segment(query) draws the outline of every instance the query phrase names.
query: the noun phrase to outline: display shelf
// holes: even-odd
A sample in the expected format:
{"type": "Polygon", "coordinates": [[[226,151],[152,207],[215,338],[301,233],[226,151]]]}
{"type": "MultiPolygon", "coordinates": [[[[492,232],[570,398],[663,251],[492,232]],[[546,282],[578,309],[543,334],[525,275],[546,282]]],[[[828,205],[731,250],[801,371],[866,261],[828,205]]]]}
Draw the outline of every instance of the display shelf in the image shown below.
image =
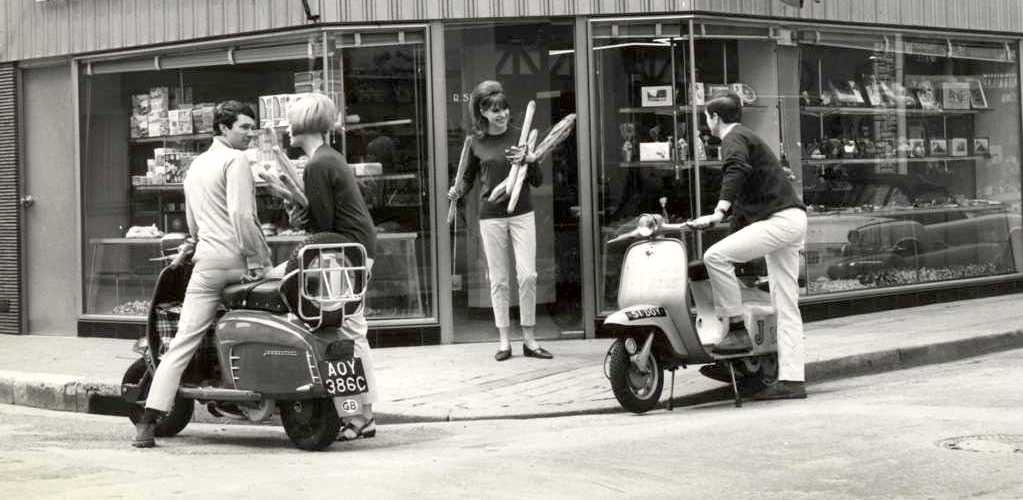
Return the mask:
{"type": "Polygon", "coordinates": [[[393,180],[412,180],[417,179],[417,175],[413,173],[402,173],[400,174],[391,174],[369,175],[361,175],[356,177],[359,179],[369,179],[386,181],[393,180]]]}
{"type": "MultiPolygon", "coordinates": [[[[673,106],[668,106],[631,107],[619,108],[618,112],[621,114],[643,114],[647,113],[666,114],[673,114],[673,106]]],[[[745,105],[742,110],[766,110],[769,106],[757,105],[745,105]]],[[[687,105],[677,106],[678,111],[685,112],[692,112],[695,107],[687,105]]],[[[695,106],[696,111],[703,111],[706,107],[704,104],[695,106]]]]}
{"type": "Polygon", "coordinates": [[[349,131],[371,128],[390,126],[411,125],[413,120],[409,119],[397,119],[395,120],[389,120],[385,121],[361,123],[347,124],[344,125],[344,130],[349,131]]]}
{"type": "Polygon", "coordinates": [[[193,134],[175,135],[148,137],[134,138],[129,140],[129,143],[134,144],[161,143],[168,142],[192,142],[197,141],[212,140],[214,134],[210,133],[201,133],[199,134],[193,134]]]}
{"type": "MultiPolygon", "coordinates": [[[[183,183],[165,183],[161,184],[152,184],[136,185],[132,186],[133,190],[137,192],[153,193],[172,192],[184,192],[183,183]]],[[[257,182],[253,185],[258,189],[268,188],[266,182],[257,182]]]]}
{"type": "Polygon", "coordinates": [[[925,116],[970,115],[976,114],[981,110],[971,109],[933,109],[891,108],[859,107],[805,106],[801,107],[801,114],[811,116],[844,115],[892,115],[925,116]]]}
{"type": "MultiPolygon", "coordinates": [[[[621,162],[617,165],[622,168],[669,168],[674,169],[677,163],[670,161],[637,161],[635,162],[621,162]]],[[[684,169],[689,169],[698,165],[702,167],[722,167],[724,162],[715,160],[702,160],[700,161],[686,161],[681,163],[680,167],[684,169]]]]}
{"type": "Polygon", "coordinates": [[[804,159],[803,163],[809,165],[858,165],[896,164],[904,162],[938,162],[961,161],[973,161],[988,158],[984,156],[964,156],[960,157],[944,156],[942,157],[906,157],[884,158],[835,159],[804,159]]]}

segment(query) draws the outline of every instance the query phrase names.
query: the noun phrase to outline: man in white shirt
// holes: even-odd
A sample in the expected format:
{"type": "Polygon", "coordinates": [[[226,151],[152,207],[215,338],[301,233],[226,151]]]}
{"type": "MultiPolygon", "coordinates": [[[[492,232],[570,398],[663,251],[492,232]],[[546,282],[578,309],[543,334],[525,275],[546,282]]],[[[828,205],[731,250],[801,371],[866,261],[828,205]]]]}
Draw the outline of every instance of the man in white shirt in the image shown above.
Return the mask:
{"type": "Polygon", "coordinates": [[[136,447],[155,447],[155,428],[159,418],[171,410],[183,372],[216,315],[223,289],[228,285],[246,279],[259,280],[271,270],[271,254],[262,234],[257,216],[254,184],[249,162],[244,153],[256,133],[256,115],[251,106],[235,101],[227,101],[218,105],[215,111],[215,134],[212,145],[192,162],[184,181],[187,222],[191,236],[197,240],[193,259],[194,266],[182,307],[177,333],[160,362],[153,379],[143,416],[137,425],[137,434],[132,444],[136,447]]]}

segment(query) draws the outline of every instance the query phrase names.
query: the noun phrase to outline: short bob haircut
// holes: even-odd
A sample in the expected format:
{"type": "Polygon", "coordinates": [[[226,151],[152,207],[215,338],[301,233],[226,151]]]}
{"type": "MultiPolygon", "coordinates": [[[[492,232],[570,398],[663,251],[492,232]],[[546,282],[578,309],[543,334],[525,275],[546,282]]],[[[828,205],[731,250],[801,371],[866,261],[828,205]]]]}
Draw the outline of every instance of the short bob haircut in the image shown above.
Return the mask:
{"type": "Polygon", "coordinates": [[[287,116],[293,134],[324,134],[332,130],[337,119],[337,108],[331,99],[322,93],[313,93],[304,96],[289,105],[287,116]]]}
{"type": "Polygon", "coordinates": [[[740,97],[734,92],[727,92],[711,99],[706,105],[706,110],[708,114],[717,114],[720,120],[724,123],[728,124],[740,122],[742,117],[742,102],[740,97]]]}
{"type": "Polygon", "coordinates": [[[491,80],[487,80],[478,84],[472,93],[470,99],[470,104],[473,120],[473,132],[477,137],[481,137],[486,134],[489,125],[488,121],[482,114],[482,110],[486,109],[500,111],[508,108],[509,104],[502,86],[499,82],[491,80]]]}
{"type": "Polygon", "coordinates": [[[232,128],[239,115],[244,115],[249,117],[256,121],[258,117],[251,105],[245,104],[235,100],[230,100],[219,103],[214,110],[214,135],[222,135],[220,125],[224,125],[228,129],[232,128]]]}

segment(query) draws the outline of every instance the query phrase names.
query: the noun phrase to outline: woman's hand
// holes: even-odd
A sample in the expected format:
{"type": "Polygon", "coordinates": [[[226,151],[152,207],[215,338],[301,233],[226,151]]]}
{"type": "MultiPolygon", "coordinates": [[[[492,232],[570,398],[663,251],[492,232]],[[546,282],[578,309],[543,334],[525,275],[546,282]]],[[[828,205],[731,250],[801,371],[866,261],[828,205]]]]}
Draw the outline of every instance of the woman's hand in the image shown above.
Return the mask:
{"type": "Polygon", "coordinates": [[[505,151],[507,160],[514,164],[520,164],[524,163],[526,164],[535,163],[536,157],[526,150],[528,148],[521,146],[511,146],[505,151]]]}
{"type": "Polygon", "coordinates": [[[448,194],[448,199],[451,200],[455,200],[461,197],[461,195],[458,191],[457,186],[453,186],[449,189],[448,194]]]}
{"type": "Polygon", "coordinates": [[[707,228],[721,222],[724,218],[724,212],[716,210],[711,214],[702,216],[687,222],[689,226],[699,229],[707,228]]]}

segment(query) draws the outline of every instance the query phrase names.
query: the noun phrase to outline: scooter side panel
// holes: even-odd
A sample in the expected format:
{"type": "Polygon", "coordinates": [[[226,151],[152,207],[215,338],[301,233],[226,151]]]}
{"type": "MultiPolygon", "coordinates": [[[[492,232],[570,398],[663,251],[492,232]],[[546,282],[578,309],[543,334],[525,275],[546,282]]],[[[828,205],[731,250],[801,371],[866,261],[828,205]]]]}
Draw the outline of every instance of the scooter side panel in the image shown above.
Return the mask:
{"type": "Polygon", "coordinates": [[[255,391],[265,394],[293,394],[299,387],[320,382],[317,363],[321,352],[312,336],[301,327],[289,321],[285,317],[259,311],[238,310],[226,313],[217,324],[216,336],[225,387],[255,391]]]}

